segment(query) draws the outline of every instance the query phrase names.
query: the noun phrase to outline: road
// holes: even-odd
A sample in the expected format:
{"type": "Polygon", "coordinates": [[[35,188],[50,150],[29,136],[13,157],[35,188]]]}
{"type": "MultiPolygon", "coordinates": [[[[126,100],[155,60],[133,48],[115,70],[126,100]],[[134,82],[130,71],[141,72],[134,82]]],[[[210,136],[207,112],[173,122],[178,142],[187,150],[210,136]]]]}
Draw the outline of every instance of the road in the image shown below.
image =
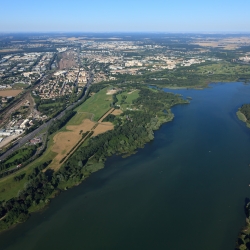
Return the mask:
{"type": "Polygon", "coordinates": [[[54,118],[50,119],[50,120],[43,124],[35,130],[30,133],[26,135],[18,141],[16,145],[11,148],[2,155],[0,157],[0,161],[6,160],[4,159],[13,153],[13,152],[17,150],[27,142],[33,138],[34,138],[36,134],[40,133],[43,129],[48,128],[56,119],[60,119],[63,115],[64,116],[66,110],[70,110],[74,109],[77,105],[79,101],[82,101],[85,97],[92,82],[94,76],[90,70],[89,75],[89,77],[87,83],[85,87],[85,92],[82,98],[69,106],[63,111],[54,118]]]}
{"type": "Polygon", "coordinates": [[[24,91],[26,91],[21,97],[21,98],[16,100],[8,107],[7,108],[0,111],[0,115],[3,114],[3,116],[1,120],[0,121],[0,126],[3,126],[6,121],[8,121],[8,119],[11,114],[12,113],[21,107],[26,100],[27,99],[29,99],[29,97],[28,97],[32,91],[33,90],[39,85],[43,83],[48,75],[44,75],[39,79],[37,81],[38,83],[27,90],[24,91]]]}

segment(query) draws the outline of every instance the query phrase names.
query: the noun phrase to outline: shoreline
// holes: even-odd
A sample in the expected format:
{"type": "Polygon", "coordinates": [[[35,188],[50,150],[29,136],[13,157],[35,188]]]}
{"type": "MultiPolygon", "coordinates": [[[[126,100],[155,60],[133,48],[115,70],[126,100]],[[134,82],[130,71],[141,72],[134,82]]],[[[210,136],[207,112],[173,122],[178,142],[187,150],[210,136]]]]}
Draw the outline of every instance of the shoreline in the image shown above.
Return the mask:
{"type": "MultiPolygon", "coordinates": [[[[0,233],[10,229],[16,225],[26,221],[32,213],[38,212],[47,207],[48,207],[51,200],[61,192],[80,184],[93,173],[103,168],[104,168],[107,158],[113,155],[120,155],[125,158],[136,153],[138,148],[143,148],[146,144],[154,139],[154,131],[158,130],[165,123],[172,121],[174,118],[174,114],[172,113],[170,108],[178,104],[189,104],[190,102],[172,93],[166,93],[164,98],[160,92],[155,96],[160,97],[156,100],[160,103],[162,102],[168,112],[166,114],[152,115],[152,106],[146,106],[151,113],[150,115],[145,111],[141,111],[140,116],[138,114],[128,113],[127,115],[130,119],[126,118],[122,119],[123,134],[131,133],[131,129],[140,135],[139,139],[135,140],[133,137],[133,144],[122,141],[119,145],[118,143],[119,148],[113,147],[112,139],[115,143],[118,131],[113,130],[113,134],[106,135],[105,139],[110,141],[109,149],[104,150],[102,154],[98,153],[99,144],[103,142],[101,138],[104,138],[106,133],[101,134],[104,135],[98,139],[95,139],[93,144],[91,144],[95,154],[88,158],[83,158],[92,152],[90,151],[86,151],[87,153],[77,160],[78,165],[71,170],[70,175],[74,174],[74,178],[70,178],[67,169],[70,165],[74,166],[75,160],[73,157],[57,172],[50,177],[43,176],[45,172],[39,172],[39,174],[35,175],[30,185],[36,189],[37,188],[35,180],[40,180],[41,178],[45,178],[44,191],[40,191],[38,201],[31,205],[27,205],[25,209],[21,213],[17,214],[15,221],[6,221],[3,219],[0,224],[0,233]],[[142,125],[144,132],[138,131],[137,126],[133,130],[130,124],[132,122],[140,122],[140,119],[145,119],[142,125]],[[53,188],[49,188],[52,179],[54,181],[53,188]],[[174,103],[172,98],[176,98],[174,103]],[[80,166],[84,162],[85,165],[80,166]],[[169,99],[173,101],[170,102],[169,99]],[[79,165],[79,160],[81,164],[79,165]]],[[[143,88],[145,93],[144,95],[151,90],[143,88]]],[[[22,192],[26,194],[28,189],[24,189],[22,192]]],[[[15,200],[19,200],[19,196],[14,198],[15,200]]],[[[24,198],[22,202],[27,202],[24,198]]]]}
{"type": "Polygon", "coordinates": [[[245,123],[248,128],[250,128],[250,124],[247,119],[245,115],[239,110],[236,112],[236,114],[239,120],[245,123]]]}
{"type": "MultiPolygon", "coordinates": [[[[123,158],[126,158],[137,153],[139,148],[136,148],[135,151],[120,153],[122,154],[113,154],[105,158],[102,163],[103,164],[102,168],[100,168],[83,177],[85,178],[76,183],[73,182],[73,184],[70,180],[67,182],[65,182],[63,186],[57,188],[54,192],[49,195],[48,200],[48,202],[43,204],[39,204],[35,206],[31,207],[27,219],[24,221],[18,221],[14,224],[7,228],[0,230],[0,234],[5,233],[3,232],[9,231],[13,229],[18,225],[24,223],[29,219],[32,214],[37,213],[49,208],[50,202],[55,198],[60,195],[61,192],[67,191],[67,190],[78,186],[81,184],[94,173],[103,168],[105,168],[105,164],[107,160],[107,158],[115,155],[119,155],[123,158]]],[[[156,129],[152,130],[155,131],[159,130],[162,125],[169,122],[173,121],[174,117],[174,115],[171,111],[171,115],[170,119],[162,120],[161,120],[156,129]]],[[[154,140],[154,136],[150,141],[147,141],[144,143],[142,148],[149,142],[154,140]]],[[[97,164],[92,164],[88,167],[94,166],[97,164]]],[[[4,219],[7,215],[5,215],[0,219],[4,219]]]]}
{"type": "MultiPolygon", "coordinates": [[[[250,225],[249,216],[247,216],[247,212],[249,215],[249,205],[250,203],[247,203],[244,207],[246,214],[245,224],[241,229],[238,235],[237,240],[236,246],[236,250],[244,249],[248,249],[247,246],[245,245],[249,242],[248,241],[244,241],[250,236],[250,225]],[[246,246],[247,247],[242,248],[242,246],[246,246]]],[[[240,107],[236,114],[239,120],[245,123],[248,128],[250,128],[250,123],[248,123],[248,121],[246,117],[240,110],[240,107]]]]}

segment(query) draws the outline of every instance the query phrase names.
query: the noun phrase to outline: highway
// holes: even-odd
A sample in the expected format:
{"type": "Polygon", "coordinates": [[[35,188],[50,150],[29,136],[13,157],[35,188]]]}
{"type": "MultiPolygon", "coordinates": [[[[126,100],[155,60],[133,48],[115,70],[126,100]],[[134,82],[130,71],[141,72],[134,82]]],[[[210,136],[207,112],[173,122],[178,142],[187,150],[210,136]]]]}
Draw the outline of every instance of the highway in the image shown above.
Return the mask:
{"type": "Polygon", "coordinates": [[[54,121],[61,118],[63,116],[64,116],[66,110],[71,110],[75,108],[79,102],[80,101],[82,101],[85,97],[92,82],[94,77],[90,69],[89,76],[89,77],[86,84],[83,97],[76,102],[67,107],[67,108],[55,117],[43,124],[35,130],[21,138],[17,143],[17,144],[8,150],[2,155],[0,157],[0,161],[6,160],[4,159],[13,153],[13,152],[17,150],[27,142],[33,138],[44,129],[49,127],[52,123],[54,121]]]}

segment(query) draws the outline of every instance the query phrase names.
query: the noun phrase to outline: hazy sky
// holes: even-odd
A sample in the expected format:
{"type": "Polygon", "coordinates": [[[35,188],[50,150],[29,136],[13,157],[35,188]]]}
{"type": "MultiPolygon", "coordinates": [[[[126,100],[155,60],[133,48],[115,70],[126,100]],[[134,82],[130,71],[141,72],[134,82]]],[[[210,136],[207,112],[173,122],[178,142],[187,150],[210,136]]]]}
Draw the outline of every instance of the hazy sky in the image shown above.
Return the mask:
{"type": "Polygon", "coordinates": [[[21,32],[29,31],[33,32],[48,31],[71,31],[94,32],[110,32],[114,31],[129,32],[190,32],[250,32],[250,0],[155,0],[55,0],[0,0],[0,32],[21,32]]]}

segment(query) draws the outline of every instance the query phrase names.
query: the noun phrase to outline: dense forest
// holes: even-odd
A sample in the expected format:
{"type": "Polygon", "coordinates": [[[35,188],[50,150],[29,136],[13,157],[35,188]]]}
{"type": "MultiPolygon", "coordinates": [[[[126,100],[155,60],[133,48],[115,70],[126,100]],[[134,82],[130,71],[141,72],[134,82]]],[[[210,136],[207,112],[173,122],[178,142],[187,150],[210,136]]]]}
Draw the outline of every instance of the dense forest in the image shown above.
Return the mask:
{"type": "MultiPolygon", "coordinates": [[[[94,137],[89,138],[87,145],[85,143],[77,148],[73,154],[63,165],[58,172],[53,172],[52,170],[42,171],[48,164],[37,167],[29,176],[21,175],[16,177],[15,181],[19,181],[26,177],[27,180],[23,189],[18,192],[17,197],[11,199],[7,201],[1,201],[0,208],[0,231],[8,228],[14,224],[22,222],[28,219],[30,211],[35,207],[42,207],[49,203],[50,199],[63,188],[66,188],[78,184],[93,172],[95,164],[104,163],[107,157],[114,154],[120,154],[127,155],[133,153],[138,148],[143,147],[145,143],[153,139],[154,135],[153,131],[158,128],[163,123],[172,119],[173,115],[170,110],[170,107],[176,104],[189,103],[178,95],[157,90],[153,90],[146,88],[137,86],[140,90],[138,99],[134,100],[134,105],[136,109],[132,111],[125,111],[119,116],[115,116],[110,115],[107,119],[115,124],[114,130],[109,131],[94,137]]],[[[63,118],[59,121],[54,123],[48,133],[52,133],[65,125],[68,120],[74,115],[74,112],[67,112],[63,118]]]]}

